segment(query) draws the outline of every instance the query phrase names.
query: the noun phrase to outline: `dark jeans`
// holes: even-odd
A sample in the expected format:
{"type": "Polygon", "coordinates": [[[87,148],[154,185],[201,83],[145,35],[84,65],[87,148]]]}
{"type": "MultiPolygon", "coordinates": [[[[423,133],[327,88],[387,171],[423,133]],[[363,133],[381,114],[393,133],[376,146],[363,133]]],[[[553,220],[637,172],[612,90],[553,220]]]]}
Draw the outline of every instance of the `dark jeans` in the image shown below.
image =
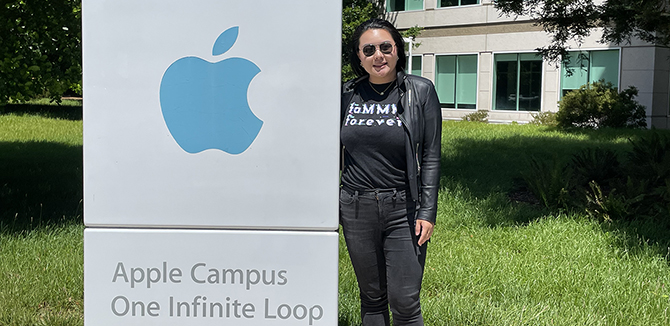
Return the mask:
{"type": "Polygon", "coordinates": [[[405,191],[354,191],[342,189],[340,193],[340,222],[360,289],[362,322],[364,326],[390,325],[389,318],[389,305],[393,316],[394,325],[423,325],[419,296],[425,261],[426,245],[419,247],[417,243],[418,239],[414,233],[414,219],[416,208],[414,201],[407,201],[405,191]]]}

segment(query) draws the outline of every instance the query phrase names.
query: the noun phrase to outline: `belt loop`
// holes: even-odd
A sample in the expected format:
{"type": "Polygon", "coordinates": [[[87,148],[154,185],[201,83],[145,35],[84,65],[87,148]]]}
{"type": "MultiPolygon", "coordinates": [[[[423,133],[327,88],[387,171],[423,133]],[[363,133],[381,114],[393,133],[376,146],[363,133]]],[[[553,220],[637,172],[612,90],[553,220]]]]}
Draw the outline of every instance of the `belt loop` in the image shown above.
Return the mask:
{"type": "Polygon", "coordinates": [[[358,190],[355,190],[354,193],[355,212],[355,219],[358,219],[359,215],[359,195],[358,190]]]}

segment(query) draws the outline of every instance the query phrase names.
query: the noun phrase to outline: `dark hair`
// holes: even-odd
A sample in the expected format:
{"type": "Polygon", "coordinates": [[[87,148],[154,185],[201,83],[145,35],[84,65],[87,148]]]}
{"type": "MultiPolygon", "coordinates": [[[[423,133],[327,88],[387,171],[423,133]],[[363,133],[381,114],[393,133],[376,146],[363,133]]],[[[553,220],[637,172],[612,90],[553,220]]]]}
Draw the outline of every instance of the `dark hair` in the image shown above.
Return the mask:
{"type": "Polygon", "coordinates": [[[364,76],[369,74],[360,64],[361,62],[358,56],[358,54],[360,43],[360,38],[365,31],[373,29],[383,29],[390,33],[396,45],[396,49],[398,57],[398,60],[396,64],[396,70],[404,70],[406,65],[406,57],[403,37],[395,27],[389,22],[385,20],[377,18],[372,18],[360,24],[356,29],[352,36],[352,39],[350,43],[350,64],[352,69],[357,76],[364,76]]]}

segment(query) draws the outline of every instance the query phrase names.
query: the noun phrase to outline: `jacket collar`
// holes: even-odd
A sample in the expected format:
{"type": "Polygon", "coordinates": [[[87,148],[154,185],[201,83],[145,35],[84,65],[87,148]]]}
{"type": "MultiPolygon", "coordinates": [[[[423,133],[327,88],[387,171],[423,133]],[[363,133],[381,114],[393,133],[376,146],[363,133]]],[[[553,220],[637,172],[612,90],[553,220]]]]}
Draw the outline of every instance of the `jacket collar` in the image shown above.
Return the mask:
{"type": "Polygon", "coordinates": [[[347,92],[350,92],[354,90],[357,86],[361,82],[369,77],[369,75],[365,75],[353,80],[352,80],[349,82],[348,83],[345,90],[343,91],[347,92]]]}

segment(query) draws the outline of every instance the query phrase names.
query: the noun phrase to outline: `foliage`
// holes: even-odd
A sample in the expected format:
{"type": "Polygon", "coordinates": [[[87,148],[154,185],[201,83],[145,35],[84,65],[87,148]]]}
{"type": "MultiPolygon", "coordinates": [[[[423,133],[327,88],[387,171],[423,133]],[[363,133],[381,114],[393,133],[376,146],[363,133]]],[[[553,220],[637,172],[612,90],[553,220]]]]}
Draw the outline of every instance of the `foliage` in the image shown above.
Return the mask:
{"type": "MultiPolygon", "coordinates": [[[[37,97],[46,95],[59,102],[62,94],[67,91],[82,94],[81,37],[81,0],[44,0],[40,1],[8,0],[0,8],[0,64],[0,101],[0,105],[10,102],[21,102],[37,97]]],[[[342,81],[355,77],[349,65],[348,52],[349,41],[356,27],[361,23],[373,17],[382,17],[384,13],[384,0],[343,0],[342,23],[342,81]]],[[[423,29],[417,26],[404,31],[402,35],[415,39],[423,29]]],[[[421,43],[415,43],[416,48],[421,43]]]]}
{"type": "Polygon", "coordinates": [[[620,165],[617,154],[612,150],[597,148],[586,148],[573,155],[570,164],[575,173],[575,179],[576,185],[582,187],[586,186],[589,182],[594,181],[600,184],[605,184],[617,177],[620,172],[620,165]]]}
{"type": "Polygon", "coordinates": [[[81,0],[45,0],[39,1],[7,0],[0,7],[0,77],[0,105],[12,101],[20,102],[45,94],[56,100],[60,100],[60,96],[69,89],[81,89],[81,0]]]}
{"type": "Polygon", "coordinates": [[[553,37],[550,45],[537,49],[545,58],[555,62],[567,60],[567,52],[568,42],[575,40],[579,46],[597,28],[602,31],[600,42],[617,44],[630,43],[631,39],[636,37],[648,42],[666,47],[670,46],[670,8],[666,0],[606,0],[601,2],[574,0],[495,0],[495,5],[503,14],[512,15],[528,15],[538,23],[547,32],[553,37]]]}
{"type": "Polygon", "coordinates": [[[637,89],[632,86],[619,93],[612,83],[601,80],[583,86],[566,94],[559,103],[559,110],[556,116],[557,126],[564,128],[570,127],[597,128],[609,127],[614,128],[621,128],[625,127],[636,128],[646,127],[646,118],[645,107],[639,104],[634,98],[637,94],[637,89]]]}
{"type": "Polygon", "coordinates": [[[416,38],[416,37],[420,36],[421,32],[425,29],[423,27],[419,27],[418,25],[413,26],[415,27],[410,27],[410,28],[406,30],[401,32],[401,35],[406,38],[410,38],[412,40],[413,44],[413,49],[414,49],[418,48],[421,44],[421,42],[415,42],[416,38]]]}
{"type": "Polygon", "coordinates": [[[541,161],[534,157],[530,157],[529,170],[522,172],[522,177],[527,184],[530,190],[540,201],[543,205],[549,208],[567,208],[569,205],[569,194],[572,171],[569,166],[564,166],[556,157],[550,162],[541,161]]]}
{"type": "Polygon", "coordinates": [[[476,122],[480,122],[487,123],[488,121],[488,111],[486,110],[476,110],[478,111],[463,116],[462,119],[463,121],[476,122]]]}
{"type": "Polygon", "coordinates": [[[542,125],[552,127],[557,127],[556,114],[555,112],[547,111],[542,111],[544,112],[536,113],[530,113],[533,118],[529,123],[533,125],[542,125]]]}
{"type": "Polygon", "coordinates": [[[628,168],[630,173],[642,178],[648,179],[652,182],[654,186],[659,186],[663,184],[666,179],[670,178],[670,138],[662,135],[657,132],[652,132],[649,136],[643,137],[638,140],[631,140],[632,149],[628,156],[629,164],[628,168]]]}
{"type": "Polygon", "coordinates": [[[655,130],[649,135],[630,141],[632,149],[624,155],[624,162],[620,163],[618,156],[612,150],[594,149],[587,148],[573,155],[570,161],[565,164],[558,164],[555,159],[552,165],[532,157],[530,169],[522,175],[529,188],[547,208],[558,208],[565,204],[575,209],[582,209],[591,216],[599,220],[611,221],[619,219],[630,220],[643,218],[666,219],[670,216],[670,137],[662,136],[655,130]]]}
{"type": "Polygon", "coordinates": [[[608,193],[603,191],[599,185],[594,181],[589,182],[590,191],[585,192],[585,196],[586,202],[584,206],[586,211],[590,216],[599,220],[610,221],[618,219],[634,219],[649,216],[644,204],[645,196],[645,182],[628,177],[627,182],[619,188],[612,188],[608,193]],[[616,190],[623,189],[620,193],[616,190]]]}

